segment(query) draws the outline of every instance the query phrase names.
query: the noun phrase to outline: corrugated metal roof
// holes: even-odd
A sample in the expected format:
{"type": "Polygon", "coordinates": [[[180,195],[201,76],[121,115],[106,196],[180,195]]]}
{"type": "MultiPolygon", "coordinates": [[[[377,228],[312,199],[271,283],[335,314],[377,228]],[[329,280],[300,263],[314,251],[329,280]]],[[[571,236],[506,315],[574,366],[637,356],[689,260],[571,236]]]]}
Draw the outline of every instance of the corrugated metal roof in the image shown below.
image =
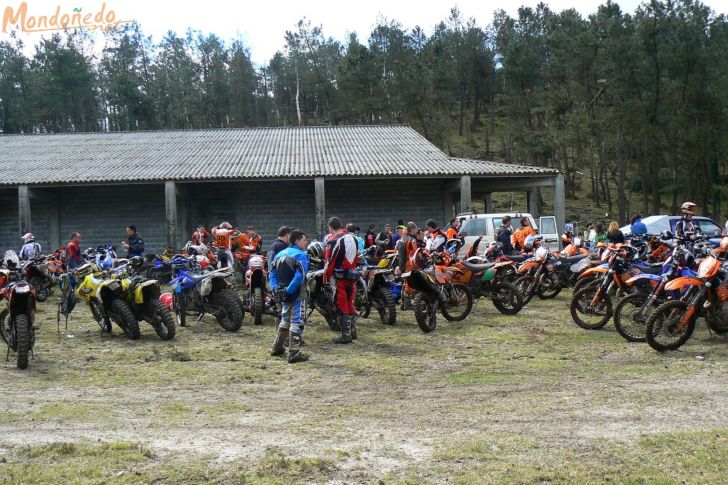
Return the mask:
{"type": "Polygon", "coordinates": [[[315,177],[479,175],[544,175],[556,172],[544,169],[448,157],[413,129],[405,126],[330,126],[318,127],[185,130],[100,133],[83,133],[0,136],[0,185],[79,183],[266,178],[302,178],[315,177]]]}

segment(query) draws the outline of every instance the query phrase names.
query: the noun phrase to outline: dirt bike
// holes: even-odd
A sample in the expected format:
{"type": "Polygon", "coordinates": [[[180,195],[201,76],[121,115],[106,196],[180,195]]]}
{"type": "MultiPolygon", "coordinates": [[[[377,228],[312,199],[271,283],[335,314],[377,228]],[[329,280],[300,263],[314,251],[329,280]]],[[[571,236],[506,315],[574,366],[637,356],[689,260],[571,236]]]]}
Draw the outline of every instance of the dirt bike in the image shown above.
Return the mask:
{"type": "Polygon", "coordinates": [[[437,312],[440,311],[447,321],[463,321],[469,314],[473,305],[473,295],[465,284],[454,282],[454,274],[459,276],[463,273],[462,269],[437,263],[436,259],[439,255],[434,255],[434,259],[430,258],[430,265],[424,270],[413,269],[402,274],[405,283],[403,291],[411,296],[416,320],[420,329],[425,333],[432,332],[437,326],[437,312]]]}
{"type": "Polygon", "coordinates": [[[206,313],[212,314],[224,329],[230,332],[236,332],[241,328],[244,317],[243,304],[231,283],[233,274],[231,268],[224,268],[198,273],[194,269],[198,268],[195,257],[186,258],[181,256],[177,256],[171,261],[174,274],[171,283],[173,290],[173,307],[179,324],[185,327],[187,314],[197,314],[197,322],[201,320],[206,313]]]}
{"type": "Polygon", "coordinates": [[[247,289],[247,293],[243,303],[244,307],[254,316],[254,325],[261,325],[263,314],[278,316],[278,310],[271,293],[268,289],[267,280],[266,257],[258,255],[251,255],[247,260],[248,268],[245,274],[245,285],[247,289]]]}
{"type": "Polygon", "coordinates": [[[515,263],[509,261],[504,261],[496,263],[483,263],[484,258],[478,257],[473,257],[457,262],[455,266],[462,269],[464,273],[453,276],[454,281],[467,285],[475,299],[483,297],[490,299],[498,311],[503,314],[512,315],[516,314],[523,308],[523,296],[516,286],[507,281],[515,263]]]}
{"type": "Polygon", "coordinates": [[[61,261],[51,257],[40,256],[26,262],[21,266],[25,280],[36,290],[37,302],[44,302],[52,293],[52,287],[58,283],[60,275],[63,273],[63,266],[61,261]]]}
{"type": "Polygon", "coordinates": [[[523,297],[523,305],[527,305],[536,294],[543,293],[550,293],[557,284],[552,278],[547,278],[548,274],[546,263],[549,256],[549,250],[542,246],[538,246],[534,252],[534,256],[527,259],[518,266],[517,271],[517,275],[521,275],[512,283],[519,289],[523,297]]]}
{"type": "Polygon", "coordinates": [[[335,290],[333,286],[329,284],[324,284],[323,279],[324,273],[323,262],[315,258],[311,258],[309,270],[305,277],[306,293],[306,309],[310,308],[306,316],[306,320],[314,310],[318,311],[332,330],[339,331],[340,327],[336,312],[335,299],[335,290]]]}
{"type": "Polygon", "coordinates": [[[565,256],[560,253],[552,253],[547,257],[546,266],[546,274],[544,277],[544,281],[548,280],[548,286],[537,293],[540,298],[545,299],[555,298],[563,288],[575,287],[579,279],[579,275],[592,265],[589,255],[581,253],[570,256],[565,256]]]}
{"type": "Polygon", "coordinates": [[[161,292],[159,281],[147,278],[141,274],[131,274],[128,265],[124,265],[113,270],[112,274],[122,282],[123,298],[132,310],[137,321],[145,321],[151,325],[161,340],[170,340],[174,338],[176,333],[176,327],[174,315],[160,300],[161,292]]]}
{"type": "Polygon", "coordinates": [[[105,332],[112,333],[112,322],[116,323],[129,339],[135,340],[140,337],[140,331],[138,321],[129,305],[123,298],[125,289],[123,282],[111,277],[107,272],[101,270],[93,263],[87,263],[74,270],[75,277],[82,279],[76,288],[76,295],[87,303],[94,319],[100,326],[102,335],[105,332]]]}
{"type": "Polygon", "coordinates": [[[17,352],[17,367],[22,370],[28,367],[29,354],[32,354],[35,341],[35,334],[34,321],[36,305],[36,296],[34,288],[24,281],[10,282],[12,276],[8,270],[0,270],[0,296],[6,303],[6,307],[0,313],[0,337],[7,345],[6,361],[9,361],[10,350],[17,352]]]}
{"type": "Polygon", "coordinates": [[[366,318],[370,315],[372,307],[376,310],[383,324],[392,325],[396,324],[396,306],[394,298],[391,291],[391,285],[394,280],[393,270],[370,267],[365,264],[361,268],[361,277],[356,286],[357,292],[355,300],[355,306],[359,312],[359,317],[366,318]]]}
{"type": "Polygon", "coordinates": [[[628,294],[620,299],[614,309],[613,319],[617,332],[626,340],[632,342],[646,342],[646,329],[647,321],[655,309],[669,298],[680,299],[680,292],[670,292],[666,290],[666,285],[675,278],[682,277],[695,277],[693,257],[684,246],[679,245],[672,251],[672,256],[663,263],[661,274],[641,273],[627,280],[626,285],[637,285],[640,281],[648,283],[649,291],[639,291],[628,294]]]}
{"type": "Polygon", "coordinates": [[[580,275],[582,279],[597,276],[597,283],[588,284],[574,292],[570,305],[570,311],[572,318],[576,324],[585,329],[596,329],[601,328],[609,321],[613,314],[613,307],[611,295],[615,290],[619,297],[629,292],[638,291],[639,287],[627,285],[627,281],[641,273],[660,274],[662,270],[661,264],[651,265],[635,259],[638,255],[638,249],[627,244],[617,244],[607,248],[602,256],[607,262],[601,265],[589,268],[580,275]]]}
{"type": "Polygon", "coordinates": [[[666,302],[655,309],[647,321],[646,330],[646,339],[649,345],[656,350],[660,351],[677,349],[690,339],[699,316],[704,317],[709,328],[719,334],[728,332],[728,271],[714,255],[709,255],[699,265],[696,277],[679,277],[665,285],[665,291],[680,291],[684,295],[679,299],[666,302]]]}

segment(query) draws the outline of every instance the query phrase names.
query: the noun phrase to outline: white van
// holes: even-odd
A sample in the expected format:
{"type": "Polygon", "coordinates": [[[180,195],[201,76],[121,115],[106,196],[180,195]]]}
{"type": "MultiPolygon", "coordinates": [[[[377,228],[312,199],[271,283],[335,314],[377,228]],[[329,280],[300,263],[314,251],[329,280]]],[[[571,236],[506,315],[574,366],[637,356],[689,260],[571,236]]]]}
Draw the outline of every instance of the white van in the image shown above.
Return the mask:
{"type": "Polygon", "coordinates": [[[511,217],[514,232],[520,225],[520,219],[524,217],[528,218],[536,233],[542,236],[544,245],[551,250],[559,250],[559,236],[556,224],[555,216],[548,216],[540,217],[538,224],[531,214],[525,213],[513,212],[509,213],[486,214],[462,213],[456,216],[460,221],[460,227],[459,234],[465,236],[465,244],[462,252],[466,252],[478,237],[483,236],[479,249],[484,250],[487,245],[494,241],[497,228],[501,226],[502,218],[507,215],[511,217]]]}

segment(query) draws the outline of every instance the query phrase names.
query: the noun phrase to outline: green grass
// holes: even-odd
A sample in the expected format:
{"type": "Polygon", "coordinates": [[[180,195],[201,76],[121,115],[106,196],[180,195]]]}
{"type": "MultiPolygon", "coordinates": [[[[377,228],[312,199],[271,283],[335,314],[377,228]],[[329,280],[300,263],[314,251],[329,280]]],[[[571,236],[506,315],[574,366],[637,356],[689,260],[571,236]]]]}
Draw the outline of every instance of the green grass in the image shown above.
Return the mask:
{"type": "Polygon", "coordinates": [[[722,412],[728,398],[722,383],[728,368],[726,338],[710,338],[702,323],[681,351],[659,354],[643,344],[627,344],[609,325],[600,331],[584,331],[570,321],[567,292],[550,301],[535,300],[516,317],[502,316],[484,299],[464,322],[439,321],[436,331],[426,335],[419,331],[410,312],[399,316],[397,325],[385,326],[375,319],[359,321],[359,340],[349,347],[330,344],[332,333],[314,316],[305,331],[310,361],[295,366],[268,354],[275,332],[270,317],[258,328],[247,321],[240,333],[230,334],[208,319],[179,330],[174,342],[161,342],[147,324],[139,341],[127,341],[116,328],[113,336],[100,337],[84,307],[72,316],[68,335],[57,333],[51,304],[40,305],[35,358],[26,372],[13,369],[12,362],[2,365],[3,385],[0,394],[0,483],[379,483],[601,483],[607,481],[634,483],[725,483],[728,423],[722,412]]]}

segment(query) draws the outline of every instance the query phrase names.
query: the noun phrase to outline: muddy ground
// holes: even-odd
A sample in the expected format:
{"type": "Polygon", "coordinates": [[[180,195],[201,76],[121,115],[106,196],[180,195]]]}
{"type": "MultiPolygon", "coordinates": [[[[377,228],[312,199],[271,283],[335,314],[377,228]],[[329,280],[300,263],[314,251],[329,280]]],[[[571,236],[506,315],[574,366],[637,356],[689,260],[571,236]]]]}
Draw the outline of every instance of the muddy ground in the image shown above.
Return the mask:
{"type": "Polygon", "coordinates": [[[568,291],[552,301],[535,300],[516,317],[501,316],[487,300],[481,301],[466,322],[450,323],[441,318],[435,332],[425,335],[418,329],[410,312],[400,314],[396,326],[383,326],[377,319],[360,320],[358,342],[349,346],[336,346],[323,320],[313,316],[305,332],[310,362],[294,365],[268,355],[275,328],[270,316],[257,328],[248,315],[240,333],[227,333],[209,317],[180,329],[172,342],[161,342],[149,325],[142,324],[142,339],[129,342],[117,327],[112,335],[101,336],[87,309],[79,305],[66,328],[56,331],[55,297],[40,306],[36,323],[39,328],[34,358],[26,372],[15,369],[13,361],[0,363],[0,482],[165,483],[423,483],[665,481],[712,483],[728,480],[728,385],[728,338],[710,336],[701,320],[691,341],[679,351],[659,354],[646,345],[625,342],[610,325],[599,331],[585,331],[573,324],[568,313],[568,291]]]}

